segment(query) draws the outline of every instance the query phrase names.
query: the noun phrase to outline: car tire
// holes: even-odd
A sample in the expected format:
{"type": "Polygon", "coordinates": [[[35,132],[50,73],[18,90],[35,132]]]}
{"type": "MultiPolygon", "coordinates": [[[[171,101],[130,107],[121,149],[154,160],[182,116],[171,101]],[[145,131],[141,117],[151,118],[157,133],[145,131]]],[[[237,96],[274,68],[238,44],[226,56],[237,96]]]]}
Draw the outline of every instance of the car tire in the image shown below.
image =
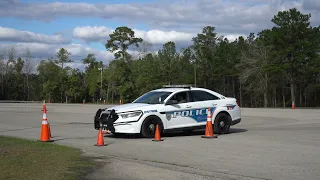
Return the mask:
{"type": "Polygon", "coordinates": [[[144,121],[141,127],[141,133],[142,137],[147,138],[154,138],[155,134],[156,126],[157,123],[159,126],[160,134],[162,134],[163,130],[163,125],[161,119],[156,116],[148,116],[144,121]]]}
{"type": "Polygon", "coordinates": [[[231,123],[231,118],[229,114],[225,113],[219,113],[216,117],[214,121],[214,133],[219,134],[228,134],[230,129],[231,123]]]}
{"type": "Polygon", "coordinates": [[[100,128],[100,126],[99,117],[102,110],[100,109],[98,109],[94,117],[94,128],[97,130],[101,129],[100,128]]]}
{"type": "Polygon", "coordinates": [[[97,130],[101,129],[100,128],[100,122],[95,120],[94,121],[94,128],[97,130]]]}

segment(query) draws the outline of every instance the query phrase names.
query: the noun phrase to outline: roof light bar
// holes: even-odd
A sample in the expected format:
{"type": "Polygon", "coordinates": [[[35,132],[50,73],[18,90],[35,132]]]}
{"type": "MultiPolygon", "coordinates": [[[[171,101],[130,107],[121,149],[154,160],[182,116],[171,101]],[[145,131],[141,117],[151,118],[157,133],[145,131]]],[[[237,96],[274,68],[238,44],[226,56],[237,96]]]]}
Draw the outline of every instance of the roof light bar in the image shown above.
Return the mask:
{"type": "Polygon", "coordinates": [[[193,86],[189,84],[184,84],[186,85],[163,85],[164,88],[190,88],[193,86]]]}

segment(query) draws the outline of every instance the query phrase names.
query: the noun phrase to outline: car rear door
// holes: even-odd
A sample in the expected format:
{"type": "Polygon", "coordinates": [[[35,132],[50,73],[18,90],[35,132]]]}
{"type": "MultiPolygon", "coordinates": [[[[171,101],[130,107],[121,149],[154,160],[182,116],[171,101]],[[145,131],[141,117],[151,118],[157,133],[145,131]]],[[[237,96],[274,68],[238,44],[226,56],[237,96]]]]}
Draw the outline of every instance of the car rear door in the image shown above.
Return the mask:
{"type": "Polygon", "coordinates": [[[192,111],[193,116],[189,116],[194,119],[193,127],[194,126],[206,125],[207,115],[207,110],[209,107],[212,113],[219,102],[219,98],[216,96],[210,93],[203,90],[191,90],[190,92],[192,104],[192,111]]]}

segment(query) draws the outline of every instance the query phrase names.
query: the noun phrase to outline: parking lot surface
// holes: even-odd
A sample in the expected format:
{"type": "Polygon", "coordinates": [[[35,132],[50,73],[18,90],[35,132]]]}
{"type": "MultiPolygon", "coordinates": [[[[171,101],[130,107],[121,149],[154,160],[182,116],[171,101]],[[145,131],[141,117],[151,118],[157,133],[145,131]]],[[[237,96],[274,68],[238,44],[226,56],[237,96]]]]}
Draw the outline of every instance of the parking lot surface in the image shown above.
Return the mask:
{"type": "MultiPolygon", "coordinates": [[[[58,104],[47,104],[47,116],[54,142],[82,149],[86,154],[98,157],[105,165],[87,177],[93,179],[218,179],[292,179],[310,180],[319,179],[320,175],[320,109],[284,109],[242,108],[242,122],[231,128],[230,134],[221,135],[216,139],[207,139],[201,138],[205,131],[196,131],[191,134],[187,134],[179,132],[167,134],[162,137],[163,142],[154,142],[150,139],[141,138],[131,135],[115,138],[111,135],[106,135],[104,139],[106,146],[100,147],[95,146],[98,132],[93,127],[93,118],[97,109],[108,105],[58,104]]],[[[28,104],[0,103],[0,135],[6,135],[38,140],[40,136],[42,115],[42,104],[28,104]]]]}

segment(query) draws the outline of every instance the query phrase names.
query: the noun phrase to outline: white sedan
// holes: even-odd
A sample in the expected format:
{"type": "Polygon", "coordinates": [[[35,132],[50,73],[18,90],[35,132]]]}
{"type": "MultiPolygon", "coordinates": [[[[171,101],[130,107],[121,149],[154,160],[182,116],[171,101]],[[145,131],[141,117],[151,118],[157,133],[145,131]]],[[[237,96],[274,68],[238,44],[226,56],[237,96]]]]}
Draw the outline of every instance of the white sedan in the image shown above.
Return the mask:
{"type": "Polygon", "coordinates": [[[209,107],[212,115],[212,121],[215,134],[221,134],[228,133],[231,126],[240,123],[241,119],[241,113],[240,108],[236,99],[231,97],[226,97],[214,91],[208,89],[179,85],[169,85],[162,88],[150,91],[141,96],[131,103],[115,106],[110,108],[100,109],[97,111],[94,119],[94,128],[98,130],[101,128],[109,131],[115,134],[130,133],[134,134],[139,133],[144,137],[150,138],[154,137],[156,124],[158,124],[161,133],[181,130],[186,132],[190,132],[195,129],[200,129],[205,128],[207,119],[207,114],[209,107]]]}

